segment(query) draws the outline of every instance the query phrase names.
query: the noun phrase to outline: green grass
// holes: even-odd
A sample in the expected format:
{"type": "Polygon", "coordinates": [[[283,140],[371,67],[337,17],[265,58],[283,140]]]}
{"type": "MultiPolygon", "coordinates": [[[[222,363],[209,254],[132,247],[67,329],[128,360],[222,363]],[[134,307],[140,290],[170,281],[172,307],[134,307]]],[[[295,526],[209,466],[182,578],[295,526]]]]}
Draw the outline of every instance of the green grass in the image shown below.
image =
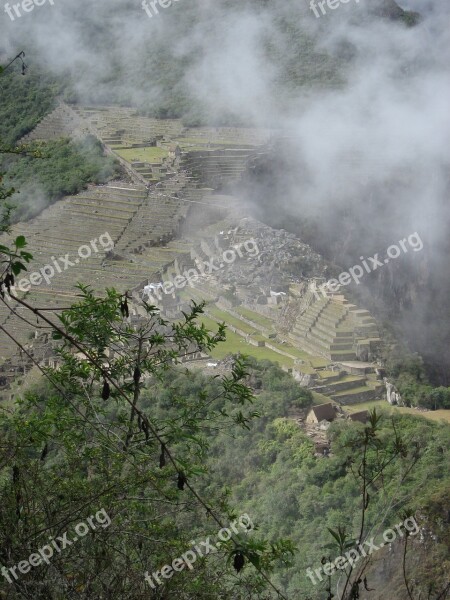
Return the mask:
{"type": "Polygon", "coordinates": [[[313,367],[303,364],[301,365],[297,365],[295,366],[295,370],[301,373],[311,375],[316,373],[315,369],[313,367]]]}
{"type": "MultiPolygon", "coordinates": [[[[359,375],[348,375],[339,379],[339,382],[350,382],[354,381],[361,380],[361,376],[359,375]]],[[[370,387],[372,386],[367,386],[370,387]]]]}
{"type": "Polygon", "coordinates": [[[261,342],[265,342],[265,343],[269,341],[265,336],[258,334],[251,336],[253,340],[261,342]]]}
{"type": "Polygon", "coordinates": [[[321,371],[318,371],[318,377],[321,379],[326,379],[330,377],[335,377],[338,373],[336,372],[325,370],[321,371]]]}
{"type": "Polygon", "coordinates": [[[168,151],[166,149],[158,147],[149,147],[147,148],[137,148],[123,149],[115,150],[116,154],[130,163],[136,161],[152,163],[161,162],[164,157],[165,159],[168,155],[168,151]]]}
{"type": "Polygon", "coordinates": [[[286,344],[282,344],[278,342],[271,340],[266,341],[279,350],[290,354],[294,357],[298,359],[303,360],[309,364],[313,356],[304,351],[298,349],[292,346],[286,344]]]}
{"type": "Polygon", "coordinates": [[[260,334],[259,330],[255,329],[256,328],[250,326],[246,323],[234,317],[225,311],[223,311],[215,307],[208,307],[208,312],[216,318],[226,323],[239,329],[245,333],[252,334],[260,334]]]}
{"type": "Polygon", "coordinates": [[[359,387],[341,391],[334,393],[333,392],[333,396],[337,396],[337,397],[350,395],[362,393],[362,392],[373,391],[373,388],[369,387],[368,387],[364,385],[359,387]]]}
{"type": "Polygon", "coordinates": [[[244,307],[238,307],[234,310],[242,316],[267,329],[272,330],[273,328],[273,322],[269,319],[251,310],[244,307]]]}
{"type": "Polygon", "coordinates": [[[324,395],[319,393],[312,390],[311,391],[311,392],[313,396],[313,404],[318,405],[326,403],[333,402],[330,398],[324,395]]]}
{"type": "MultiPolygon", "coordinates": [[[[250,344],[246,343],[243,337],[238,335],[227,329],[226,332],[226,341],[219,343],[217,347],[211,351],[211,356],[217,359],[221,359],[230,354],[235,354],[239,352],[256,358],[260,360],[268,360],[276,362],[280,365],[284,365],[290,368],[293,366],[293,360],[280,355],[273,351],[264,347],[257,347],[250,344]]],[[[211,331],[216,332],[218,328],[218,324],[213,320],[205,316],[201,316],[198,321],[202,323],[211,331]]]]}
{"type": "Polygon", "coordinates": [[[325,358],[313,356],[311,355],[309,359],[311,364],[314,368],[320,368],[327,367],[330,363],[331,361],[325,358]]]}

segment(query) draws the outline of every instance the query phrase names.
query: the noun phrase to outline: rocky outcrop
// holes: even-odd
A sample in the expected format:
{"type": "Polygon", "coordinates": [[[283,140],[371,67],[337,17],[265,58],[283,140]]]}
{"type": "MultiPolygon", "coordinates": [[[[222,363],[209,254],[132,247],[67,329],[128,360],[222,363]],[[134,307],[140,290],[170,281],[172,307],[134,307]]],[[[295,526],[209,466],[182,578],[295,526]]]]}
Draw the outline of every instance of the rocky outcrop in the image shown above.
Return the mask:
{"type": "Polygon", "coordinates": [[[420,13],[405,10],[400,7],[395,0],[378,0],[378,1],[371,3],[371,12],[376,15],[391,20],[401,20],[411,26],[417,24],[420,19],[420,13]]]}
{"type": "Polygon", "coordinates": [[[386,393],[388,404],[393,405],[404,406],[404,403],[399,392],[393,384],[389,382],[387,378],[384,378],[386,389],[386,393]]]}

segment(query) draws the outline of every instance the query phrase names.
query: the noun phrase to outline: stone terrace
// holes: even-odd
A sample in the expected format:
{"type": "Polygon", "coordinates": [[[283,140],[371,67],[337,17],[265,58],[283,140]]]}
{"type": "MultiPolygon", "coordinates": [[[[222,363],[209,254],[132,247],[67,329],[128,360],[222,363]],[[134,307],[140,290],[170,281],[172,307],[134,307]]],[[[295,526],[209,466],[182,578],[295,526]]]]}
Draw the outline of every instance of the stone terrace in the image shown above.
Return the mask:
{"type": "Polygon", "coordinates": [[[136,144],[143,144],[158,137],[169,139],[181,135],[184,129],[181,120],[171,119],[156,119],[137,115],[135,109],[129,108],[107,107],[85,108],[74,107],[74,111],[88,123],[104,143],[112,147],[127,147],[136,144]]]}
{"type": "MultiPolygon", "coordinates": [[[[68,306],[76,300],[77,291],[74,287],[77,282],[88,284],[96,291],[103,291],[108,287],[113,287],[121,292],[133,289],[140,284],[157,280],[165,266],[173,263],[176,257],[188,250],[187,245],[178,240],[181,228],[190,210],[195,207],[204,212],[203,204],[209,205],[207,195],[212,190],[199,188],[186,173],[181,173],[149,189],[123,182],[115,182],[102,186],[90,186],[88,190],[57,202],[30,221],[13,225],[11,234],[2,236],[0,243],[8,244],[19,235],[25,235],[34,259],[28,267],[28,272],[20,276],[20,280],[48,265],[54,268],[54,260],[67,254],[70,261],[77,263],[64,270],[64,262],[58,261],[62,269],[62,273],[56,273],[48,285],[44,280],[25,293],[16,290],[17,294],[36,306],[48,308],[68,306]],[[89,245],[105,233],[109,234],[114,243],[114,248],[105,248],[97,241],[98,252],[93,251],[88,259],[78,258],[78,249],[83,245],[89,245]]],[[[23,308],[17,308],[17,315],[4,305],[0,303],[0,323],[23,344],[34,336],[35,325],[20,318],[29,313],[23,308]]],[[[15,353],[15,349],[2,333],[0,337],[0,358],[5,359],[15,353]]],[[[103,238],[105,247],[108,238],[103,238]]]]}
{"type": "Polygon", "coordinates": [[[43,118],[34,129],[20,140],[21,145],[35,141],[46,141],[60,139],[66,137],[80,137],[90,132],[87,125],[67,104],[60,103],[58,107],[52,112],[43,118]]]}
{"type": "MultiPolygon", "coordinates": [[[[67,254],[74,265],[64,269],[64,262],[57,261],[63,271],[52,278],[49,285],[44,281],[38,285],[34,285],[24,294],[17,289],[17,293],[41,307],[68,306],[75,300],[77,291],[73,287],[79,281],[88,284],[95,290],[99,291],[112,286],[122,292],[133,287],[143,278],[151,276],[152,269],[156,270],[168,260],[166,256],[152,263],[140,264],[108,252],[98,240],[97,245],[98,253],[92,249],[90,258],[84,259],[78,257],[78,249],[85,244],[90,246],[90,242],[107,233],[118,247],[130,238],[129,230],[142,220],[142,211],[152,209],[147,190],[121,183],[115,183],[105,186],[93,186],[87,191],[58,202],[45,210],[33,220],[13,226],[11,235],[2,237],[2,243],[8,243],[20,234],[25,236],[34,258],[28,269],[28,275],[47,265],[54,267],[52,257],[58,258],[67,254]]],[[[28,325],[2,305],[0,309],[0,323],[4,325],[22,341],[29,339],[34,327],[28,325]]],[[[165,227],[150,231],[152,235],[172,236],[176,219],[165,220],[165,227]]],[[[14,350],[2,334],[0,345],[0,356],[6,358],[14,350]]],[[[108,237],[103,238],[103,245],[107,247],[108,237]]],[[[22,308],[18,314],[25,314],[22,308]]]]}
{"type": "Polygon", "coordinates": [[[294,321],[289,338],[315,353],[320,354],[333,361],[353,361],[361,357],[363,353],[367,356],[371,353],[371,347],[380,342],[378,330],[375,322],[368,311],[351,304],[341,295],[333,295],[317,300],[311,303],[304,313],[294,321]]]}

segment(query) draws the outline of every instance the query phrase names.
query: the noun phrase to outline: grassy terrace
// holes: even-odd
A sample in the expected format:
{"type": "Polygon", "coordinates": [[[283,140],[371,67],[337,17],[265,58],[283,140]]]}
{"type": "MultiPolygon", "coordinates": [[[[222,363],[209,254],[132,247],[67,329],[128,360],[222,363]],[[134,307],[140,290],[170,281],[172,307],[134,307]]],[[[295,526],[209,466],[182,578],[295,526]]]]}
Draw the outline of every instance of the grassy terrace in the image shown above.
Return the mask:
{"type": "Polygon", "coordinates": [[[313,357],[309,354],[288,344],[284,344],[271,340],[267,340],[268,343],[281,351],[286,352],[290,354],[296,358],[310,362],[313,357]]]}
{"type": "Polygon", "coordinates": [[[326,379],[330,377],[334,377],[338,374],[336,372],[325,370],[317,372],[320,379],[326,379]]]}
{"type": "MultiPolygon", "coordinates": [[[[294,362],[292,359],[280,355],[274,351],[263,347],[257,347],[250,344],[246,343],[242,336],[236,334],[229,330],[226,330],[226,341],[221,343],[211,352],[211,356],[217,359],[221,359],[230,354],[240,353],[249,355],[261,360],[269,360],[291,368],[294,362]]],[[[218,328],[218,324],[213,320],[205,316],[201,316],[198,321],[202,323],[211,331],[216,332],[218,328]]]]}
{"type": "Polygon", "coordinates": [[[210,305],[206,307],[208,313],[209,313],[220,321],[235,327],[239,329],[245,333],[251,334],[260,334],[259,330],[255,329],[256,328],[250,326],[246,323],[234,317],[227,312],[219,309],[210,305]]]}
{"type": "MultiPolygon", "coordinates": [[[[304,351],[287,344],[282,344],[273,340],[270,340],[262,336],[260,332],[246,323],[234,317],[227,312],[214,306],[210,305],[207,308],[208,312],[215,318],[239,329],[245,333],[249,334],[254,340],[265,341],[278,350],[290,354],[293,358],[286,357],[279,355],[276,351],[266,348],[265,352],[274,354],[280,363],[292,367],[296,358],[305,361],[305,364],[297,367],[301,372],[308,374],[313,374],[317,368],[322,368],[328,365],[329,361],[321,357],[311,355],[304,351]]],[[[248,318],[256,313],[247,309],[241,312],[242,308],[239,312],[248,318]]],[[[261,317],[266,323],[272,325],[271,321],[265,317],[261,317]]],[[[258,348],[260,352],[264,348],[258,348]]]]}
{"type": "Polygon", "coordinates": [[[310,375],[312,375],[316,373],[315,369],[312,366],[304,364],[300,364],[302,365],[296,365],[295,367],[296,371],[298,371],[303,374],[310,375]]]}
{"type": "Polygon", "coordinates": [[[311,365],[316,369],[324,368],[328,366],[330,362],[330,361],[324,358],[316,356],[310,355],[309,354],[309,359],[308,359],[311,365]]]}
{"type": "MultiPolygon", "coordinates": [[[[211,316],[221,322],[237,327],[242,331],[249,334],[253,340],[269,342],[275,348],[292,355],[292,358],[280,354],[275,350],[265,347],[258,347],[248,343],[239,335],[227,329],[227,341],[222,344],[211,354],[215,358],[222,358],[230,353],[242,352],[248,354],[257,358],[270,360],[276,362],[289,368],[293,368],[296,359],[304,360],[306,364],[297,366],[297,369],[306,374],[315,374],[315,368],[326,366],[329,363],[324,359],[310,355],[305,352],[288,345],[278,343],[266,338],[245,323],[233,317],[228,313],[210,305],[206,307],[211,316]]],[[[207,316],[202,319],[206,326],[214,331],[217,331],[217,322],[207,316]]]]}
{"type": "Polygon", "coordinates": [[[175,140],[180,146],[184,144],[195,144],[200,145],[200,149],[204,149],[206,144],[210,143],[212,147],[225,147],[234,146],[236,147],[241,146],[244,148],[248,148],[250,144],[243,140],[221,139],[221,140],[209,138],[209,139],[205,136],[200,136],[196,137],[184,137],[176,138],[175,140]]]}
{"type": "Polygon", "coordinates": [[[273,327],[273,322],[269,319],[263,316],[258,313],[244,307],[236,307],[235,312],[236,312],[245,318],[267,329],[271,330],[273,327]]]}
{"type": "Polygon", "coordinates": [[[328,397],[313,390],[311,390],[311,392],[313,396],[313,403],[316,405],[332,402],[329,397],[328,397]]]}
{"type": "Polygon", "coordinates": [[[118,149],[114,150],[117,155],[129,162],[140,161],[140,162],[155,163],[159,162],[168,156],[168,152],[166,149],[158,147],[149,147],[145,148],[138,148],[118,149]]]}
{"type": "MultiPolygon", "coordinates": [[[[322,385],[326,385],[327,381],[326,380],[331,377],[335,378],[338,373],[331,371],[323,370],[321,371],[317,371],[318,379],[324,381],[319,383],[322,385]]],[[[358,381],[362,381],[362,377],[359,375],[345,375],[336,380],[336,383],[358,381]]]]}
{"type": "Polygon", "coordinates": [[[391,414],[399,413],[402,414],[411,414],[415,416],[423,417],[438,422],[443,420],[450,424],[450,410],[427,411],[423,412],[412,408],[393,406],[389,405],[386,400],[377,400],[353,405],[346,405],[345,410],[351,413],[363,410],[371,410],[374,408],[381,409],[391,414]]]}
{"type": "Polygon", "coordinates": [[[373,391],[373,387],[369,387],[365,385],[362,386],[354,388],[352,388],[349,390],[344,390],[333,393],[333,396],[338,397],[350,395],[357,394],[364,392],[373,391]]]}
{"type": "MultiPolygon", "coordinates": [[[[195,143],[181,142],[178,144],[183,151],[188,152],[207,151],[211,151],[219,149],[218,145],[214,143],[214,147],[206,147],[206,142],[202,143],[200,140],[196,140],[195,143]]],[[[179,142],[179,140],[176,141],[179,142]]]]}

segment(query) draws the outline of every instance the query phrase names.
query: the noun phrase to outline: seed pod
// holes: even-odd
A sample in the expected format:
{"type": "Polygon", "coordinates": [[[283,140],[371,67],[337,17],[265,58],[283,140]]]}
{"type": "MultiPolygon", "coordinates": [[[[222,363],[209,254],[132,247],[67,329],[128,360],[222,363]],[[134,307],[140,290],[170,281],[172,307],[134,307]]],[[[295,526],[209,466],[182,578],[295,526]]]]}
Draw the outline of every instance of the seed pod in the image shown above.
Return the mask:
{"type": "Polygon", "coordinates": [[[104,380],[102,392],[102,399],[104,400],[108,400],[110,396],[110,387],[107,381],[105,380],[104,380]]]}
{"type": "Polygon", "coordinates": [[[122,314],[123,317],[129,317],[129,311],[128,304],[126,296],[125,299],[121,302],[120,306],[120,310],[122,314]]]}
{"type": "Polygon", "coordinates": [[[10,293],[10,289],[12,284],[11,277],[12,276],[8,273],[5,278],[4,280],[4,284],[8,291],[8,293],[10,293]]]}
{"type": "Polygon", "coordinates": [[[15,464],[13,467],[13,482],[16,486],[17,482],[18,484],[20,472],[18,467],[15,464]]]}
{"type": "Polygon", "coordinates": [[[126,438],[123,449],[125,451],[127,451],[128,448],[130,443],[134,436],[134,434],[132,433],[128,433],[126,437],[126,438]]]}
{"type": "Polygon", "coordinates": [[[369,588],[368,585],[367,576],[365,576],[363,581],[364,583],[364,587],[366,591],[374,591],[374,589],[373,588],[369,588]]]}
{"type": "Polygon", "coordinates": [[[180,472],[178,473],[177,486],[179,490],[184,490],[185,482],[186,484],[187,480],[184,474],[185,473],[180,472]]]}
{"type": "Polygon", "coordinates": [[[149,431],[148,424],[146,420],[147,419],[143,419],[142,424],[142,430],[144,431],[146,439],[149,439],[149,431]]]}
{"type": "Polygon", "coordinates": [[[165,445],[161,444],[161,453],[159,459],[159,467],[162,468],[166,465],[165,452],[164,446],[165,445]]]}
{"type": "Polygon", "coordinates": [[[46,442],[44,447],[41,453],[40,460],[43,461],[44,461],[48,453],[48,443],[46,442]]]}
{"type": "Polygon", "coordinates": [[[241,551],[237,551],[234,557],[233,566],[237,573],[241,571],[244,566],[245,562],[245,558],[241,551]]]}

